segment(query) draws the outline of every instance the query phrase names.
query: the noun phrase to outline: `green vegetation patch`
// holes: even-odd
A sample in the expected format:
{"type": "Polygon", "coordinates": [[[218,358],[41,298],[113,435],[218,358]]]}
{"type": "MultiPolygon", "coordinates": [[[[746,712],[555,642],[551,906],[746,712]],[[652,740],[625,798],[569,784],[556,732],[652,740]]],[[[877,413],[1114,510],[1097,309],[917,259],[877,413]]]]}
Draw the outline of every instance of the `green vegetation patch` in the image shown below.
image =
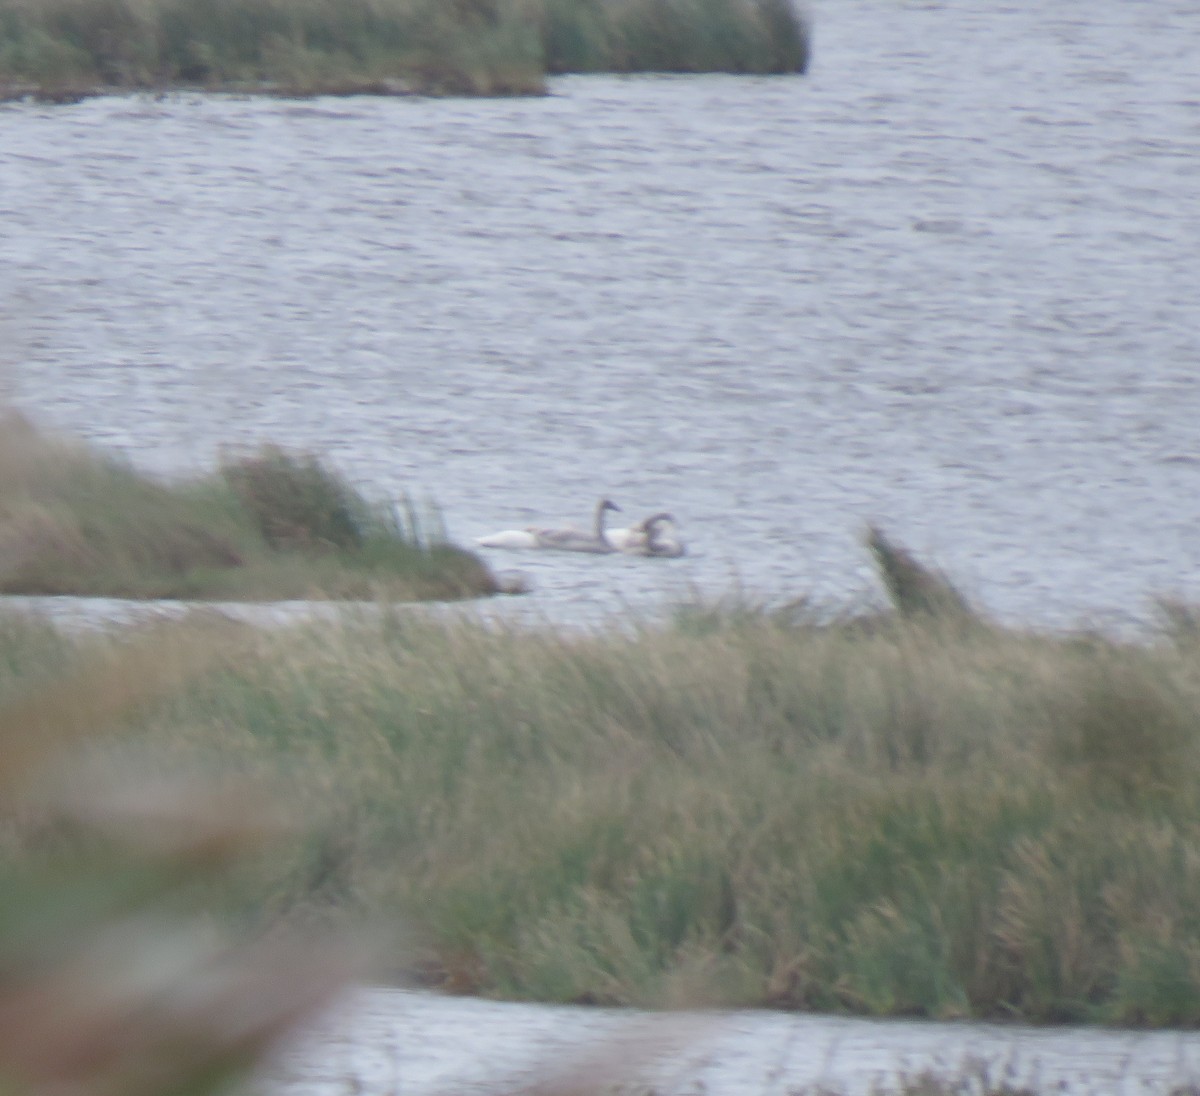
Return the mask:
{"type": "Polygon", "coordinates": [[[310,597],[365,598],[453,598],[495,593],[495,580],[477,556],[448,543],[435,510],[424,517],[407,501],[402,509],[370,502],[313,456],[267,447],[248,455],[225,457],[216,475],[181,483],[165,483],[145,476],[123,462],[78,445],[45,437],[14,415],[0,421],[0,593],[265,600],[310,597]]]}
{"type": "Polygon", "coordinates": [[[590,71],[783,73],[805,71],[808,54],[807,27],[787,0],[0,0],[0,85],[11,95],[31,94],[66,99],[107,89],[195,87],[298,95],[368,93],[475,94],[526,94],[544,92],[546,73],[590,71]]]}
{"type": "Polygon", "coordinates": [[[549,72],[718,72],[772,74],[803,72],[807,69],[809,45],[807,29],[791,0],[542,0],[530,8],[538,14],[544,62],[549,72]]]}
{"type": "Polygon", "coordinates": [[[210,672],[146,721],[146,740],[186,769],[218,756],[241,771],[269,771],[283,786],[282,798],[320,830],[265,865],[239,915],[260,924],[313,923],[347,910],[407,929],[390,968],[456,990],[541,1000],[652,1005],[759,1005],[868,1014],[1165,1025],[1200,1024],[1200,647],[1192,630],[1174,628],[1153,644],[1131,645],[1092,635],[1043,636],[994,626],[948,595],[918,609],[825,620],[799,606],[776,612],[743,605],[693,607],[666,626],[566,634],[390,615],[260,635],[237,663],[210,672]]]}
{"type": "MultiPolygon", "coordinates": [[[[780,610],[735,603],[691,606],[664,625],[576,632],[521,629],[393,611],[197,642],[211,654],[184,680],[173,667],[186,664],[148,636],[63,638],[44,626],[0,617],[0,703],[23,728],[31,694],[80,731],[73,752],[85,772],[259,772],[306,827],[282,848],[200,894],[214,918],[249,934],[310,929],[349,913],[398,930],[387,969],[455,990],[543,1000],[646,1005],[760,1005],[869,1014],[1183,1026],[1200,1025],[1200,647],[1193,611],[1172,604],[1159,637],[1137,645],[1094,634],[1043,635],[995,626],[911,554],[874,529],[867,536],[894,603],[891,609],[830,619],[797,603],[780,610]],[[84,733],[97,711],[132,709],[140,737],[108,743],[84,733]],[[105,672],[131,645],[164,682],[149,698],[130,691],[142,678],[105,672]],[[46,690],[48,667],[83,665],[71,690],[46,690]]],[[[200,573],[240,572],[273,558],[346,575],[377,574],[390,552],[426,551],[440,536],[369,506],[312,458],[270,450],[224,460],[220,474],[183,492],[206,507],[200,550],[186,531],[122,549],[106,573],[137,574],[152,562],[166,573],[180,543],[203,555],[200,573]],[[242,565],[221,567],[220,552],[238,553],[242,565]]],[[[164,489],[76,448],[20,442],[20,427],[2,432],[5,575],[49,572],[60,540],[73,561],[122,543],[108,507],[81,503],[98,491],[143,515],[164,489]],[[55,529],[30,551],[29,529],[55,529]]],[[[42,852],[46,834],[16,823],[0,826],[0,870],[17,874],[42,852]]],[[[36,726],[12,738],[6,765],[39,742],[36,726]]]]}

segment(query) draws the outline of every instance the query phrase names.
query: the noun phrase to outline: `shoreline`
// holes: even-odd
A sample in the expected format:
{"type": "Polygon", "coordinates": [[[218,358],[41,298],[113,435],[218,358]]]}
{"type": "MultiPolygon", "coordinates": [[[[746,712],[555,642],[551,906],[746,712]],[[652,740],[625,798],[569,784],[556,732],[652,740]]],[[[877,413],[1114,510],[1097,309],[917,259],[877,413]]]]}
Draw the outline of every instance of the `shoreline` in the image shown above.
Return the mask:
{"type": "Polygon", "coordinates": [[[713,1096],[801,1096],[921,1092],[928,1096],[969,1092],[1097,1094],[1136,1090],[1187,1093],[1200,1086],[1200,1033],[1177,1029],[1049,1028],[1012,1024],[845,1017],[760,1010],[663,1013],[508,1003],[367,985],[361,987],[291,1045],[266,1073],[273,1091],[338,1096],[348,1091],[400,1091],[418,1096],[448,1091],[533,1092],[556,1082],[596,1081],[595,1063],[603,1063],[606,1088],[673,1096],[703,1092],[713,1096]]]}

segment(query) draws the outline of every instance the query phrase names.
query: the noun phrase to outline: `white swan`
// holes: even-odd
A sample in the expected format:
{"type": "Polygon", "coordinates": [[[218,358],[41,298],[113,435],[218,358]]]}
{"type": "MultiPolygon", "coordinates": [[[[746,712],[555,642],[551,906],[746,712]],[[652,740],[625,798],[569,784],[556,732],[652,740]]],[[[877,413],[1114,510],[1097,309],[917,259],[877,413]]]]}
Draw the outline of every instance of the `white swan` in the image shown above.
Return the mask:
{"type": "Polygon", "coordinates": [[[660,511],[627,528],[609,530],[606,534],[608,541],[616,550],[626,554],[667,558],[677,558],[686,554],[686,549],[674,529],[675,520],[672,514],[660,511]]]}
{"type": "Polygon", "coordinates": [[[507,530],[477,538],[475,542],[479,547],[521,549],[544,549],[602,554],[615,552],[616,548],[609,542],[605,529],[605,521],[608,510],[620,512],[620,507],[605,497],[598,502],[595,513],[593,532],[588,532],[573,528],[554,528],[530,527],[520,530],[507,530]]]}
{"type": "Polygon", "coordinates": [[[648,518],[635,523],[628,527],[622,528],[607,529],[605,533],[606,540],[614,550],[621,552],[629,552],[643,544],[646,538],[646,526],[650,519],[648,518]]]}

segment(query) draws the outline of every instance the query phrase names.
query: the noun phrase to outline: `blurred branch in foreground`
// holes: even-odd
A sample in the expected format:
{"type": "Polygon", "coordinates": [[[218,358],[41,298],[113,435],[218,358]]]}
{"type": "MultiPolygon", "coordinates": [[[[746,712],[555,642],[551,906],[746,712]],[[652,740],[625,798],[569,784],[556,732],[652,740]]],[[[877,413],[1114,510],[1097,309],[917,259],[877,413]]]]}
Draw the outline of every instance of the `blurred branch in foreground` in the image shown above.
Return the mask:
{"type": "Polygon", "coordinates": [[[280,832],[280,819],[254,803],[262,796],[254,789],[228,789],[197,781],[94,780],[83,790],[59,773],[69,748],[119,722],[236,650],[228,628],[192,625],[148,632],[130,644],[98,646],[37,688],[0,704],[0,1052],[0,1091],[61,1096],[199,1096],[220,1090],[247,1073],[276,1042],[335,996],[355,970],[348,939],[239,939],[214,928],[213,918],[193,909],[195,885],[230,874],[280,832]]]}

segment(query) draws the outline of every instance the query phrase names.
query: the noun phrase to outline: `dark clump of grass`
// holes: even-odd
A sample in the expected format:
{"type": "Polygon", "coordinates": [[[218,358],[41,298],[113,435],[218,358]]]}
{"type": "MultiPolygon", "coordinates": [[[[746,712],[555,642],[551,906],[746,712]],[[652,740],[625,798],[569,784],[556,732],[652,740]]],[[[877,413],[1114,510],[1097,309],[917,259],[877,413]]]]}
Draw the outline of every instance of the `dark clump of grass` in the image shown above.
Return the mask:
{"type": "Polygon", "coordinates": [[[923,615],[945,619],[970,620],[975,618],[975,614],[964,595],[942,574],[919,562],[909,550],[888,538],[877,525],[869,525],[867,531],[866,542],[879,568],[882,579],[897,612],[904,616],[923,615]]]}
{"type": "Polygon", "coordinates": [[[8,96],[31,94],[63,102],[105,89],[162,89],[192,87],[287,94],[527,94],[544,92],[546,72],[589,71],[716,71],[770,73],[803,71],[807,63],[808,31],[787,0],[38,0],[0,0],[0,86],[8,96]]]}
{"type": "Polygon", "coordinates": [[[312,454],[293,454],[272,446],[242,457],[226,457],[217,475],[181,483],[164,483],[143,475],[123,462],[78,445],[44,437],[12,415],[3,421],[0,459],[0,593],[150,597],[229,598],[341,597],[453,598],[497,592],[495,580],[476,555],[448,543],[436,518],[422,520],[410,502],[398,513],[385,503],[371,503],[312,454]]]}
{"type": "Polygon", "coordinates": [[[718,72],[772,74],[804,72],[807,68],[809,48],[807,26],[789,0],[543,0],[540,6],[541,31],[546,67],[551,73],[614,71],[627,72],[718,72]]]}
{"type": "Polygon", "coordinates": [[[242,508],[251,516],[268,547],[275,551],[354,551],[362,548],[367,514],[362,498],[347,483],[310,454],[293,454],[269,444],[254,455],[239,457],[226,457],[220,465],[221,474],[242,508]]]}

